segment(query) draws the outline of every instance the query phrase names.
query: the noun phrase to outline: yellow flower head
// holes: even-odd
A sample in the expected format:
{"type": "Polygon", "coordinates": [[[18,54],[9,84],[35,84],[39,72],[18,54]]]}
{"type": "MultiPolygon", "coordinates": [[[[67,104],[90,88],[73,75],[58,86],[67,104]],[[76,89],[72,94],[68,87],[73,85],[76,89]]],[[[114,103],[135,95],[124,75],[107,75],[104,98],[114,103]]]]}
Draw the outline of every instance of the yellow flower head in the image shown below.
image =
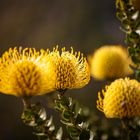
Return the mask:
{"type": "Polygon", "coordinates": [[[102,94],[103,94],[102,97],[100,93],[98,93],[97,107],[100,111],[104,112],[105,116],[109,118],[129,118],[133,117],[140,116],[140,84],[138,81],[134,80],[130,80],[129,78],[124,78],[126,79],[119,79],[112,82],[110,86],[107,86],[105,92],[103,89],[102,94]]]}
{"type": "Polygon", "coordinates": [[[91,71],[91,75],[96,79],[102,80],[107,79],[111,79],[115,78],[124,77],[130,74],[132,74],[133,71],[129,68],[130,60],[128,57],[127,51],[123,48],[120,46],[104,46],[96,50],[92,57],[90,59],[91,71]]]}
{"type": "Polygon", "coordinates": [[[84,55],[79,52],[74,52],[72,47],[71,49],[71,52],[65,50],[63,47],[61,53],[58,49],[58,47],[57,47],[51,52],[49,57],[52,57],[52,60],[54,64],[56,77],[55,85],[55,89],[58,90],[63,90],[75,88],[81,88],[87,84],[89,82],[90,78],[90,73],[88,64],[85,57],[82,56],[84,55]]]}
{"type": "Polygon", "coordinates": [[[53,90],[54,84],[52,81],[54,81],[53,78],[54,73],[53,72],[53,68],[49,60],[48,56],[48,52],[43,50],[37,51],[33,48],[27,48],[23,49],[20,47],[19,49],[15,48],[11,48],[3,54],[1,58],[0,59],[0,90],[2,93],[14,95],[19,96],[30,96],[42,94],[46,93],[53,90]]]}

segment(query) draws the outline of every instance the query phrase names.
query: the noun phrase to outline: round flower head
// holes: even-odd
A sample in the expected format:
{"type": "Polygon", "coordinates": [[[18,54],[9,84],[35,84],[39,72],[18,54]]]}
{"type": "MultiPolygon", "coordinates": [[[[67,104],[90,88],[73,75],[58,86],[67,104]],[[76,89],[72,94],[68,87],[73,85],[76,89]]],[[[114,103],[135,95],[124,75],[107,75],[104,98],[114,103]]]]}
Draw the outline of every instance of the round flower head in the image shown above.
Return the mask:
{"type": "Polygon", "coordinates": [[[130,62],[130,59],[128,57],[127,51],[123,48],[120,46],[104,46],[96,50],[92,57],[90,59],[91,71],[91,75],[96,79],[102,80],[107,79],[112,79],[122,77],[124,77],[130,74],[132,74],[132,71],[129,66],[130,62]]]}
{"type": "Polygon", "coordinates": [[[65,48],[62,48],[62,52],[61,53],[58,49],[58,47],[57,47],[51,52],[49,57],[52,57],[52,60],[54,64],[56,77],[55,85],[55,89],[58,90],[63,90],[75,88],[81,88],[87,84],[89,84],[88,83],[90,79],[90,75],[89,68],[88,64],[86,60],[80,52],[74,52],[72,47],[71,49],[71,52],[65,50],[65,48]]]}
{"type": "Polygon", "coordinates": [[[20,47],[19,49],[15,48],[11,48],[3,54],[1,58],[0,59],[0,90],[2,93],[9,94],[17,96],[30,96],[42,94],[52,91],[54,86],[53,82],[53,68],[50,62],[48,57],[48,53],[42,50],[38,51],[37,51],[33,48],[27,48],[23,49],[20,47]]]}
{"type": "Polygon", "coordinates": [[[103,89],[102,94],[103,94],[102,97],[100,93],[98,93],[97,107],[100,111],[104,112],[105,116],[109,118],[130,118],[138,116],[140,116],[140,84],[138,81],[134,80],[130,80],[129,78],[124,78],[126,79],[119,79],[112,82],[110,86],[107,86],[105,92],[103,89]]]}

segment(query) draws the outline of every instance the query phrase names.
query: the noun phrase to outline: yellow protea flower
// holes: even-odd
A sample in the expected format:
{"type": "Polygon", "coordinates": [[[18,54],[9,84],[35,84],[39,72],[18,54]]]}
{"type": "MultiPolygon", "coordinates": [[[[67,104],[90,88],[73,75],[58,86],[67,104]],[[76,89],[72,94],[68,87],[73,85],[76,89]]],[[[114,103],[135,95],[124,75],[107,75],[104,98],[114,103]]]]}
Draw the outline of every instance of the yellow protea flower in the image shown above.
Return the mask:
{"type": "Polygon", "coordinates": [[[54,85],[53,81],[54,81],[53,77],[54,73],[53,68],[49,60],[48,56],[48,52],[43,50],[37,51],[33,48],[28,48],[22,49],[21,46],[18,50],[15,46],[15,48],[11,48],[3,54],[1,58],[0,59],[0,90],[2,93],[9,94],[17,96],[30,96],[42,94],[49,92],[53,90],[54,85]]]}
{"type": "Polygon", "coordinates": [[[115,78],[124,77],[128,75],[133,73],[133,72],[129,66],[130,62],[130,58],[128,58],[128,55],[126,50],[120,46],[119,45],[113,46],[115,45],[111,45],[109,46],[104,46],[96,50],[94,54],[90,58],[91,74],[95,79],[103,80],[106,79],[111,79],[115,78]]]}
{"type": "Polygon", "coordinates": [[[90,79],[90,73],[88,64],[85,57],[82,56],[84,55],[79,52],[74,52],[72,47],[70,52],[65,50],[65,48],[62,48],[61,52],[60,50],[59,52],[58,47],[55,47],[51,53],[50,52],[49,58],[50,56],[54,64],[56,77],[55,85],[55,89],[58,90],[63,90],[75,88],[81,88],[87,84],[89,84],[88,83],[90,79]]]}
{"type": "Polygon", "coordinates": [[[98,93],[97,107],[100,111],[104,112],[105,116],[109,118],[129,118],[133,117],[140,116],[140,84],[138,81],[134,80],[130,80],[129,78],[124,78],[126,79],[121,79],[115,80],[115,81],[111,83],[111,85],[106,87],[106,89],[102,91],[102,96],[101,93],[98,93]]]}

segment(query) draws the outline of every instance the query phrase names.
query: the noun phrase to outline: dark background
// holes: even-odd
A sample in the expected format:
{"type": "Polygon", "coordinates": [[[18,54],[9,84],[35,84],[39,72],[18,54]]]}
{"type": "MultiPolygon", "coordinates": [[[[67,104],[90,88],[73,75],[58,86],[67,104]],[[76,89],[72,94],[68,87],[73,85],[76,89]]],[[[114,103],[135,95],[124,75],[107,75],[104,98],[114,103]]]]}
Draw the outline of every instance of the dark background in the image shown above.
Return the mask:
{"type": "MultiPolygon", "coordinates": [[[[1,0],[0,3],[0,53],[2,53],[10,47],[21,46],[25,47],[46,48],[51,48],[56,45],[68,48],[72,46],[77,50],[79,50],[86,55],[90,54],[97,48],[103,45],[112,44],[122,44],[124,35],[119,29],[120,24],[115,15],[115,0],[1,0]]],[[[29,140],[36,139],[32,134],[31,129],[27,127],[21,122],[20,117],[23,107],[21,99],[11,96],[0,94],[0,140],[29,140]]],[[[78,100],[82,104],[89,107],[93,110],[97,112],[95,100],[97,99],[97,92],[103,88],[105,82],[101,82],[91,79],[90,83],[82,89],[76,90],[69,90],[67,94],[78,100]]],[[[46,107],[48,103],[47,95],[42,97],[38,97],[34,100],[40,100],[46,107]]],[[[57,114],[53,110],[48,109],[48,115],[54,114],[58,120],[57,114]]]]}

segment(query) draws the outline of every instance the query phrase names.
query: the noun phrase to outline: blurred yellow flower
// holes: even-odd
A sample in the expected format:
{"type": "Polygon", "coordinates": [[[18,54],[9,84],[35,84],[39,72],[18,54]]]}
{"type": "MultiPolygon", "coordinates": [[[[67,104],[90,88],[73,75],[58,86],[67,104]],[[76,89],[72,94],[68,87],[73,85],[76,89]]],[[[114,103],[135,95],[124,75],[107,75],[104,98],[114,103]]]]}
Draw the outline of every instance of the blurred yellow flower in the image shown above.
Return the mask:
{"type": "Polygon", "coordinates": [[[62,51],[59,51],[57,46],[50,54],[49,57],[53,57],[50,59],[53,61],[55,69],[56,78],[55,85],[55,89],[61,91],[68,89],[77,88],[81,88],[87,84],[89,84],[88,83],[90,79],[90,75],[89,66],[85,57],[82,56],[84,55],[79,52],[74,52],[72,47],[71,49],[71,52],[65,50],[65,48],[62,48],[62,51]]]}
{"type": "Polygon", "coordinates": [[[124,78],[126,79],[121,79],[115,80],[115,81],[111,83],[111,85],[106,87],[105,92],[103,89],[102,94],[104,95],[101,95],[101,93],[98,93],[97,107],[100,111],[104,112],[105,116],[108,118],[129,118],[137,116],[140,116],[140,84],[138,81],[134,80],[130,80],[129,78],[124,78]]]}
{"type": "Polygon", "coordinates": [[[27,48],[23,49],[20,47],[19,49],[15,48],[11,48],[3,54],[1,58],[0,59],[0,90],[2,93],[9,94],[17,96],[31,96],[43,94],[49,92],[53,90],[54,85],[53,81],[54,81],[53,77],[54,73],[53,68],[49,60],[48,56],[48,52],[43,50],[37,51],[33,48],[27,48]]]}
{"type": "Polygon", "coordinates": [[[111,79],[115,78],[124,77],[128,75],[133,73],[134,72],[130,69],[129,65],[131,62],[129,58],[126,50],[120,46],[116,45],[117,46],[111,45],[109,46],[104,46],[96,50],[94,54],[89,59],[90,64],[91,68],[91,75],[96,79],[102,80],[107,79],[111,79]]]}

